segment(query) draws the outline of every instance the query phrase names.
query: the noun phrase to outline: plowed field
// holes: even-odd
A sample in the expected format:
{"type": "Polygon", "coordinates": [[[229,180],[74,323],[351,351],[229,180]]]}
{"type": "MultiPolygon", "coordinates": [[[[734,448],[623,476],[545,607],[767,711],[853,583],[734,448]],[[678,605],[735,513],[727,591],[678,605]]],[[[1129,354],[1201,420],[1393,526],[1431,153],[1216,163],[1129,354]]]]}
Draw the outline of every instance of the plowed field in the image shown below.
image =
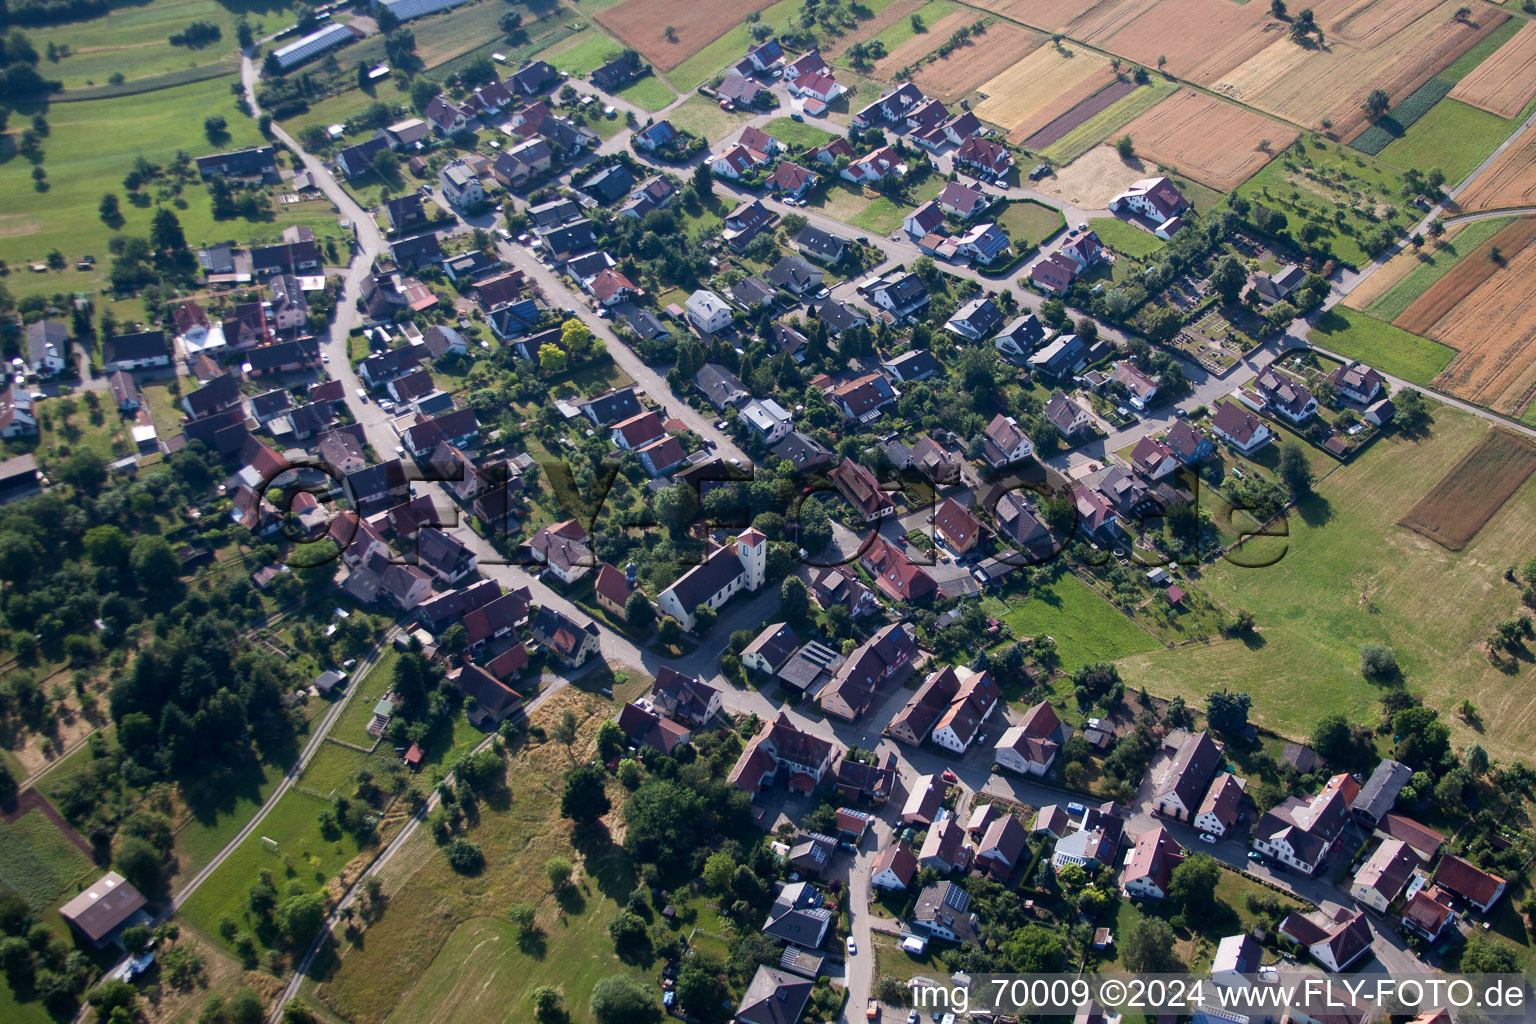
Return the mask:
{"type": "Polygon", "coordinates": [[[673,0],[626,0],[622,3],[597,13],[596,19],[634,49],[648,62],[663,71],[671,70],[742,21],[749,13],[765,9],[773,4],[774,0],[692,0],[682,7],[673,0]],[[675,41],[667,39],[664,33],[668,26],[673,28],[675,41]]]}
{"type": "Polygon", "coordinates": [[[1138,153],[1166,166],[1173,166],[1205,184],[1224,191],[1240,185],[1295,139],[1298,133],[1284,125],[1193,90],[1182,90],[1133,121],[1126,129],[1138,153]],[[1268,151],[1260,147],[1267,139],[1268,151]]]}
{"type": "Polygon", "coordinates": [[[1001,22],[993,22],[982,35],[975,37],[946,57],[925,65],[914,77],[914,82],[925,94],[950,102],[965,96],[1026,57],[1044,42],[1044,37],[1015,25],[1001,22]]]}
{"type": "Polygon", "coordinates": [[[1528,22],[1521,30],[1456,85],[1449,96],[1505,118],[1514,118],[1536,92],[1536,22],[1528,22]]]}

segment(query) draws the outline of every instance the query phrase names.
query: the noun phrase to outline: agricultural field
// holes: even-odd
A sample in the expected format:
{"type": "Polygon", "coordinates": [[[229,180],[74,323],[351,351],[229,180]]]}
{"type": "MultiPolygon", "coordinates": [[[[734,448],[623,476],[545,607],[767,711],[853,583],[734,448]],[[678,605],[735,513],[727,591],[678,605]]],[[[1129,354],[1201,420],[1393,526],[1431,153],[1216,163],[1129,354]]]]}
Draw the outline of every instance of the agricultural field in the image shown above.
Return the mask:
{"type": "Polygon", "coordinates": [[[932,0],[914,13],[923,25],[922,32],[917,31],[910,17],[891,24],[872,37],[870,43],[878,42],[887,54],[876,62],[873,69],[877,76],[884,78],[892,76],[902,69],[914,65],[948,39],[955,30],[979,20],[976,13],[947,0],[932,0]]]}
{"type": "Polygon", "coordinates": [[[1021,60],[1044,42],[1044,37],[1012,24],[993,20],[982,34],[972,37],[949,54],[925,63],[913,78],[914,83],[928,95],[951,103],[971,94],[986,82],[1021,60]]]}
{"type": "Polygon", "coordinates": [[[1508,149],[1464,192],[1456,197],[1455,205],[1467,212],[1507,209],[1536,205],[1536,133],[1529,132],[1508,149]]]}
{"type": "MultiPolygon", "coordinates": [[[[412,28],[421,40],[423,29],[427,32],[426,45],[419,45],[419,51],[427,65],[426,76],[438,81],[457,75],[470,63],[500,53],[506,58],[505,69],[512,69],[546,50],[562,43],[573,35],[578,22],[566,7],[531,5],[525,2],[519,5],[524,21],[517,41],[509,40],[500,30],[497,22],[507,9],[507,4],[484,3],[457,9],[413,21],[412,28]]],[[[363,45],[374,45],[373,38],[363,45]]]]}
{"type": "MultiPolygon", "coordinates": [[[[982,99],[973,107],[977,117],[1008,130],[1010,140],[1017,141],[1037,131],[1044,125],[1034,125],[1033,120],[1059,96],[1086,89],[1085,99],[1114,79],[1108,61],[1100,55],[1082,49],[1074,50],[1068,42],[1060,45],[1042,45],[1016,64],[982,84],[979,89],[982,99]]],[[[1052,112],[1045,124],[1060,114],[1052,112]]]]}
{"type": "Polygon", "coordinates": [[[1399,168],[1427,171],[1439,168],[1451,184],[1459,183],[1488,156],[1512,132],[1511,122],[1448,97],[1438,103],[1399,138],[1392,140],[1379,154],[1380,160],[1399,168]]]}
{"type": "Polygon", "coordinates": [[[1536,469],[1536,446],[1528,438],[1495,428],[1399,520],[1399,524],[1422,535],[1452,551],[1462,550],[1536,469]]]}
{"type": "Polygon", "coordinates": [[[362,944],[343,947],[337,965],[312,992],[317,1001],[346,1019],[365,1024],[433,1019],[457,1022],[484,1019],[489,1006],[501,1017],[532,1018],[528,1001],[534,987],[551,982],[552,965],[559,965],[558,980],[572,1021],[587,1023],[590,990],[601,977],[640,967],[627,967],[615,957],[605,928],[635,884],[634,873],[622,851],[605,843],[573,847],[572,823],[559,817],[561,777],[572,761],[589,758],[597,726],[611,714],[610,703],[568,687],[534,714],[534,722],[549,727],[567,708],[578,716],[579,737],[570,753],[559,743],[524,745],[512,755],[507,771],[508,797],[504,802],[487,801],[466,836],[482,848],[487,867],[474,877],[455,874],[425,828],[418,831],[380,873],[390,903],[382,916],[367,928],[362,944]],[[499,915],[517,901],[534,904],[542,934],[530,942],[484,917],[490,907],[499,915]],[[576,884],[560,898],[551,893],[542,868],[547,858],[566,857],[578,864],[576,884]],[[474,962],[474,991],[464,991],[465,962],[474,962]]]}
{"type": "Polygon", "coordinates": [[[1451,348],[1339,305],[1317,318],[1309,335],[1312,344],[1346,358],[1365,362],[1393,376],[1427,387],[1457,354],[1451,348]]]}
{"type": "Polygon", "coordinates": [[[1238,195],[1287,215],[1289,229],[1294,235],[1306,220],[1317,226],[1339,259],[1354,266],[1363,266],[1370,258],[1360,242],[1361,236],[1380,229],[1394,209],[1401,219],[1401,178],[1396,171],[1362,153],[1312,135],[1297,140],[1236,190],[1238,195]]]}
{"type": "Polygon", "coordinates": [[[1536,218],[1520,218],[1491,238],[1487,249],[1471,255],[1422,295],[1395,321],[1406,329],[1416,329],[1457,350],[1457,355],[1436,380],[1436,386],[1453,394],[1510,416],[1520,416],[1536,396],[1536,316],[1527,299],[1536,283],[1536,218]]]}
{"type": "Polygon", "coordinates": [[[1417,251],[1405,249],[1377,271],[1345,299],[1345,304],[1390,323],[1403,314],[1414,301],[1446,274],[1511,222],[1513,218],[1500,217],[1477,221],[1449,230],[1444,238],[1417,251]]]}
{"type": "MultiPolygon", "coordinates": [[[[749,10],[760,10],[761,15],[758,23],[778,32],[786,30],[797,18],[801,8],[800,0],[779,0],[771,6],[764,0],[751,0],[751,5],[723,15],[727,24],[734,26],[668,69],[663,76],[681,92],[691,91],[721,72],[726,66],[740,60],[753,44],[751,25],[743,20],[749,10]]],[[[712,0],[708,9],[713,19],[718,15],[718,0],[712,0]]],[[[608,12],[616,14],[636,0],[627,0],[608,12]]],[[[615,30],[614,34],[628,42],[628,37],[615,30]]],[[[610,24],[602,18],[597,18],[603,25],[610,24]]],[[[658,34],[665,25],[657,25],[658,34]]],[[[659,7],[667,8],[664,1],[659,7]]]]}
{"type": "Polygon", "coordinates": [[[821,47],[824,58],[833,61],[843,56],[850,47],[857,43],[871,39],[899,21],[906,20],[923,8],[929,0],[876,0],[860,5],[869,11],[871,16],[859,21],[853,28],[821,47]]]}
{"type": "Polygon", "coordinates": [[[1368,127],[1349,143],[1351,147],[1373,156],[1380,154],[1393,140],[1402,138],[1413,125],[1449,94],[1453,84],[1441,78],[1431,78],[1411,94],[1392,107],[1385,116],[1368,127]]]}
{"type": "MultiPolygon", "coordinates": [[[[100,220],[98,206],[104,191],[125,195],[120,183],[139,155],[163,166],[182,149],[194,155],[258,143],[261,138],[254,122],[238,113],[227,90],[234,76],[213,82],[181,86],[123,98],[52,104],[48,112],[50,134],[42,141],[48,190],[35,192],[30,161],[15,157],[0,164],[0,192],[18,199],[0,210],[0,258],[13,266],[46,258],[51,250],[59,249],[70,263],[67,270],[10,275],[6,287],[15,295],[91,292],[104,283],[109,262],[107,241],[113,231],[100,220]],[[227,118],[230,140],[214,148],[203,134],[203,119],[213,112],[227,118]],[[99,260],[96,271],[75,271],[72,264],[83,254],[94,254],[99,260]]],[[[219,239],[242,234],[236,222],[216,225],[202,185],[186,189],[187,208],[176,210],[190,242],[219,239]]],[[[147,237],[154,207],[141,208],[122,201],[123,233],[147,237]]]]}
{"type": "Polygon", "coordinates": [[[1506,119],[1515,118],[1536,93],[1536,22],[1527,22],[1490,57],[1461,79],[1449,93],[1452,98],[1506,119]]]}
{"type": "Polygon", "coordinates": [[[1105,245],[1118,252],[1136,259],[1144,259],[1162,248],[1167,243],[1148,231],[1114,217],[1089,220],[1089,227],[1105,245]]]}
{"type": "Polygon", "coordinates": [[[747,14],[769,8],[771,0],[700,0],[681,10],[672,0],[626,0],[595,14],[595,19],[662,72],[670,71],[741,23],[747,14]]]}
{"type": "Polygon", "coordinates": [[[1276,122],[1192,90],[1184,90],[1149,110],[1126,127],[1125,132],[1131,137],[1138,153],[1166,166],[1174,167],[1211,187],[1225,191],[1239,186],[1296,138],[1297,132],[1276,122]]]}
{"type": "MultiPolygon", "coordinates": [[[[1121,132],[1125,126],[1172,94],[1176,86],[1162,79],[1153,79],[1148,85],[1137,87],[1097,112],[1092,112],[1095,97],[1057,119],[1061,124],[1056,129],[1067,128],[1060,136],[1040,149],[1040,154],[1059,166],[1070,163],[1096,145],[1121,132]]],[[[1024,142],[1027,147],[1040,145],[1034,140],[1045,135],[1044,130],[1024,142]]]]}
{"type": "Polygon", "coordinates": [[[0,886],[19,895],[38,916],[58,928],[61,924],[56,909],[103,873],[92,861],[90,856],[66,836],[42,808],[34,807],[4,825],[5,842],[0,844],[0,886]]]}
{"type": "Polygon", "coordinates": [[[287,0],[234,0],[225,4],[212,0],[158,0],[154,4],[120,7],[101,17],[55,25],[24,27],[40,53],[49,43],[70,54],[40,65],[42,75],[62,81],[66,90],[108,85],[113,75],[119,74],[128,82],[209,65],[227,65],[226,71],[238,70],[236,25],[243,12],[253,27],[263,26],[268,33],[293,23],[291,5],[287,0]],[[168,40],[194,22],[206,22],[219,26],[221,38],[202,47],[174,46],[168,40]]]}
{"type": "Polygon", "coordinates": [[[1257,635],[1249,641],[1225,640],[1129,656],[1120,663],[1127,678],[1144,681],[1151,693],[1202,702],[1210,691],[1237,681],[1254,697],[1253,722],[1291,738],[1306,738],[1321,713],[1337,710],[1353,721],[1376,721],[1381,690],[1359,674],[1359,646],[1373,641],[1393,646],[1409,690],[1422,696],[1452,728],[1454,745],[1477,741],[1496,756],[1522,756],[1536,739],[1536,711],[1528,701],[1532,667],[1522,662],[1513,677],[1486,661],[1482,641],[1494,623],[1510,617],[1519,604],[1518,592],[1500,579],[1504,567],[1536,550],[1536,489],[1527,481],[1461,552],[1452,552],[1396,523],[1489,433],[1483,420],[1448,407],[1432,406],[1434,422],[1423,438],[1388,434],[1317,484],[1317,494],[1289,519],[1287,537],[1248,541],[1250,563],[1278,560],[1264,568],[1243,568],[1220,560],[1204,572],[1201,586],[1225,607],[1250,609],[1257,618],[1257,635]],[[1479,706],[1484,732],[1475,732],[1453,714],[1464,698],[1479,706]]]}

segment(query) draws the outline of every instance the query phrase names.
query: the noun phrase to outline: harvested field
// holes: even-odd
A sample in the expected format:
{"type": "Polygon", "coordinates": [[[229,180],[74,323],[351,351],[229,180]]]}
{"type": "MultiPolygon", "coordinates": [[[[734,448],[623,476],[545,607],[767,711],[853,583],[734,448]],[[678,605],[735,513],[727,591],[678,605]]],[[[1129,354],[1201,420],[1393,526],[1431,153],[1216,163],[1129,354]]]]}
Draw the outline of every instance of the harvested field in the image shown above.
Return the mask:
{"type": "Polygon", "coordinates": [[[1499,265],[1486,257],[1493,247],[1498,247],[1508,261],[1527,247],[1536,235],[1536,218],[1520,218],[1495,235],[1487,245],[1472,253],[1415,301],[1394,321],[1394,325],[1414,333],[1429,334],[1432,328],[1499,270],[1499,265]]]}
{"type": "Polygon", "coordinates": [[[824,48],[824,55],[830,58],[840,57],[852,45],[872,38],[891,25],[901,20],[905,19],[925,5],[926,0],[894,0],[872,17],[859,23],[854,30],[839,38],[832,46],[824,48]]]}
{"type": "Polygon", "coordinates": [[[1052,121],[1042,129],[1029,136],[1023,143],[1027,149],[1035,150],[1042,149],[1059,140],[1088,120],[1134,90],[1136,86],[1132,80],[1118,79],[1052,121]]]}
{"type": "Polygon", "coordinates": [[[1505,118],[1515,118],[1536,92],[1536,22],[1527,22],[1524,27],[1489,58],[1459,82],[1450,94],[1454,98],[1505,118]]]}
{"type": "MultiPolygon", "coordinates": [[[[1041,46],[1012,67],[984,83],[979,89],[984,97],[974,108],[978,117],[1012,131],[1049,106],[1057,97],[1078,87],[1091,78],[1099,78],[1099,84],[1084,95],[1083,99],[1108,83],[1111,74],[1107,59],[1088,51],[1072,49],[1069,43],[1064,51],[1054,46],[1041,46]]],[[[1043,124],[1029,130],[1038,130],[1043,124]]]]}
{"type": "Polygon", "coordinates": [[[1102,145],[1096,147],[1069,165],[1042,179],[1034,187],[1067,203],[1086,209],[1097,210],[1107,208],[1108,201],[1130,184],[1153,173],[1152,165],[1134,157],[1127,161],[1123,160],[1112,146],[1102,145]]]}
{"type": "Polygon", "coordinates": [[[1399,520],[1399,524],[1453,551],[1462,550],[1536,469],[1536,443],[1508,431],[1494,429],[1399,520]]]}
{"type": "Polygon", "coordinates": [[[1132,122],[1126,129],[1139,153],[1165,166],[1174,166],[1207,185],[1225,191],[1240,185],[1271,159],[1272,153],[1283,151],[1298,135],[1294,130],[1256,114],[1192,90],[1182,90],[1132,122]],[[1267,139],[1268,149],[1259,148],[1267,139]]]}
{"type": "Polygon", "coordinates": [[[898,45],[874,65],[874,71],[879,77],[888,78],[897,71],[915,64],[946,41],[954,31],[978,20],[974,11],[963,9],[947,15],[935,23],[927,27],[927,31],[915,34],[898,45]]]}
{"type": "Polygon", "coordinates": [[[1209,84],[1214,90],[1291,121],[1314,127],[1328,119],[1337,138],[1352,138],[1367,124],[1360,102],[1371,89],[1382,88],[1395,102],[1408,95],[1505,21],[1504,13],[1481,8],[1472,23],[1454,21],[1455,0],[1420,0],[1392,5],[1383,0],[1366,0],[1333,19],[1321,10],[1317,19],[1329,33],[1327,50],[1302,49],[1280,32],[1255,56],[1209,84]],[[1342,36],[1335,26],[1346,26],[1342,36]],[[1339,83],[1351,83],[1341,91],[1339,83]]]}
{"type": "MultiPolygon", "coordinates": [[[[1372,273],[1342,300],[1342,305],[1363,312],[1398,284],[1421,264],[1420,256],[1407,248],[1372,273]]],[[[1453,240],[1455,229],[1448,229],[1446,239],[1453,240]]]]}
{"type": "Polygon", "coordinates": [[[994,21],[981,36],[972,38],[949,55],[925,65],[914,77],[913,82],[927,95],[951,102],[967,95],[1021,60],[1044,42],[1044,37],[1012,24],[994,21]]]}
{"type": "MultiPolygon", "coordinates": [[[[1528,241],[1523,249],[1503,248],[1503,266],[1491,263],[1484,250],[1470,255],[1441,281],[1454,278],[1463,266],[1480,264],[1496,268],[1441,319],[1431,336],[1458,351],[1457,355],[1436,379],[1436,385],[1451,393],[1504,414],[1519,417],[1536,397],[1536,312],[1528,300],[1536,280],[1536,244],[1528,241]]],[[[1507,237],[1536,237],[1536,218],[1524,218],[1495,235],[1492,245],[1507,237]]],[[[1425,294],[1435,293],[1438,283],[1425,294]]]]}
{"type": "Polygon", "coordinates": [[[742,21],[751,12],[765,10],[774,0],[694,0],[684,13],[673,0],[626,0],[597,14],[595,19],[637,51],[645,59],[663,72],[674,68],[742,21]],[[670,41],[662,34],[668,25],[675,29],[675,41],[670,41]]]}
{"type": "Polygon", "coordinates": [[[1479,177],[1468,190],[1457,197],[1456,202],[1462,211],[1471,212],[1514,208],[1523,206],[1536,205],[1536,132],[1528,132],[1519,142],[1508,149],[1479,177]]]}

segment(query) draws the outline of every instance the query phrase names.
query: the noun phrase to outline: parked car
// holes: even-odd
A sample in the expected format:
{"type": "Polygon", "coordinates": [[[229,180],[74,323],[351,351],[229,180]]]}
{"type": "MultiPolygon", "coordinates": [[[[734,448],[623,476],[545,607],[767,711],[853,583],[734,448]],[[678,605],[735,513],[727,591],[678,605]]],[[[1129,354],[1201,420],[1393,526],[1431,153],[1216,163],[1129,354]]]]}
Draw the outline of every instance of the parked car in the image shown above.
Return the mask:
{"type": "Polygon", "coordinates": [[[855,940],[852,936],[846,937],[846,954],[849,956],[857,956],[857,948],[855,940]]]}
{"type": "Polygon", "coordinates": [[[1076,802],[1072,802],[1067,805],[1067,813],[1075,815],[1085,813],[1086,809],[1083,804],[1076,802]]]}
{"type": "Polygon", "coordinates": [[[1211,834],[1202,832],[1199,836],[1200,840],[1210,844],[1214,844],[1217,842],[1217,838],[1211,834]]]}
{"type": "MultiPolygon", "coordinates": [[[[804,118],[802,114],[798,112],[792,112],[789,117],[794,121],[799,122],[803,122],[804,118]]],[[[778,77],[779,72],[775,72],[775,77],[778,77]]]]}

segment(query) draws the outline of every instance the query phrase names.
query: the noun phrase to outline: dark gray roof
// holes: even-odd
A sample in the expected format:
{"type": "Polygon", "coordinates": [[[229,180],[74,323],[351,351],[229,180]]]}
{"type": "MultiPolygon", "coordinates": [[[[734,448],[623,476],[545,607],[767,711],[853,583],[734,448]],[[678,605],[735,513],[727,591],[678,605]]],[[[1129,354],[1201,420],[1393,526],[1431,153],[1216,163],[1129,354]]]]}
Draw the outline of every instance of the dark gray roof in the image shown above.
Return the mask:
{"type": "Polygon", "coordinates": [[[795,243],[803,249],[827,259],[839,259],[847,245],[842,238],[808,224],[795,238],[795,243]]]}
{"type": "Polygon", "coordinates": [[[1413,773],[1409,766],[1392,759],[1382,759],[1351,805],[1353,813],[1369,816],[1375,822],[1393,808],[1401,789],[1407,784],[1413,773]]]}
{"type": "Polygon", "coordinates": [[[756,973],[743,996],[735,1019],[744,1024],[797,1024],[814,987],[812,980],[760,965],[756,973]]]}

